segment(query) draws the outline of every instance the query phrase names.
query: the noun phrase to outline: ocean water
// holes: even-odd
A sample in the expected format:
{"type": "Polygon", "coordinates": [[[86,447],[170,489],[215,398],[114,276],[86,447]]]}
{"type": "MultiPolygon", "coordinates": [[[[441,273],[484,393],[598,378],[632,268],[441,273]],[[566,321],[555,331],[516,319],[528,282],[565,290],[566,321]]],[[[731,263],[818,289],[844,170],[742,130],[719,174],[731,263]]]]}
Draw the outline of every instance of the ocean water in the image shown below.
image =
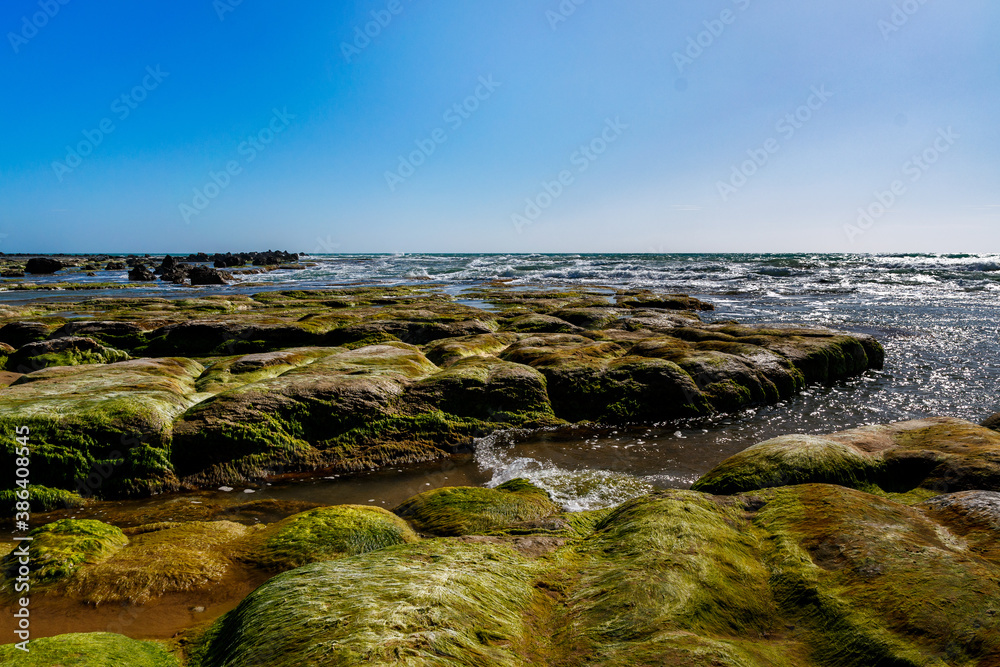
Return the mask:
{"type": "MultiPolygon", "coordinates": [[[[303,258],[316,266],[245,277],[247,282],[227,287],[185,288],[156,283],[128,294],[175,297],[209,293],[251,293],[267,289],[330,287],[361,284],[434,284],[461,299],[462,290],[500,278],[513,288],[576,285],[606,288],[637,288],[686,293],[716,303],[717,311],[703,314],[704,319],[819,325],[875,335],[887,349],[886,368],[831,387],[814,386],[778,405],[692,421],[623,428],[575,428],[497,434],[478,442],[474,456],[456,465],[401,472],[397,479],[381,473],[371,480],[320,480],[292,487],[263,487],[256,490],[265,496],[393,505],[402,487],[411,490],[460,483],[495,485],[514,477],[526,477],[548,489],[566,508],[579,509],[607,506],[658,487],[684,488],[722,459],[753,444],[785,433],[818,433],[935,415],[954,416],[978,422],[1000,409],[1000,254],[931,255],[921,254],[890,255],[802,254],[778,255],[604,255],[417,254],[411,255],[316,255],[303,258]]],[[[102,292],[0,292],[0,303],[127,294],[102,292]]],[[[70,279],[125,283],[125,272],[100,272],[91,277],[40,278],[39,283],[70,279]]]]}

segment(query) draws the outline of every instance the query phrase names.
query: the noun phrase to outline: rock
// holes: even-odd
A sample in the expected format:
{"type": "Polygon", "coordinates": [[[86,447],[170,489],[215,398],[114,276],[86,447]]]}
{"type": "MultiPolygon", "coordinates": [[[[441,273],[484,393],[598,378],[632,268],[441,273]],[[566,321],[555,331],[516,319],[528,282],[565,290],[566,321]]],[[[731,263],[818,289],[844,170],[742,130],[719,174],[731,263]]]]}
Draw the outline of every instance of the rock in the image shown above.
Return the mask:
{"type": "Polygon", "coordinates": [[[658,295],[646,290],[620,295],[616,298],[618,305],[629,308],[636,308],[699,311],[712,311],[716,309],[714,305],[683,294],[658,295]]]}
{"type": "Polygon", "coordinates": [[[55,273],[64,267],[63,262],[49,258],[42,257],[38,258],[32,258],[28,260],[25,269],[26,273],[46,275],[55,273]]]}
{"type": "Polygon", "coordinates": [[[30,652],[26,653],[9,644],[0,646],[0,662],[25,667],[51,667],[58,664],[67,667],[106,667],[112,665],[116,667],[180,667],[176,658],[164,647],[157,642],[134,640],[118,634],[108,633],[82,633],[43,638],[32,638],[30,642],[30,652]]]}
{"type": "Polygon", "coordinates": [[[21,347],[29,343],[43,340],[48,337],[49,333],[52,329],[51,325],[39,322],[11,322],[0,327],[0,342],[6,343],[16,348],[21,347]]]}
{"type": "Polygon", "coordinates": [[[109,271],[126,270],[127,266],[126,262],[120,261],[108,261],[104,268],[109,271]]]}
{"type": "Polygon", "coordinates": [[[521,611],[535,598],[531,571],[522,557],[503,547],[435,541],[399,546],[358,556],[313,564],[277,576],[249,595],[236,609],[220,619],[206,634],[199,667],[248,667],[259,665],[286,667],[316,664],[443,665],[528,665],[528,660],[516,660],[516,646],[529,632],[521,611]],[[390,608],[392,621],[385,622],[390,608]]]}
{"type": "MultiPolygon", "coordinates": [[[[85,505],[87,501],[76,492],[59,489],[53,489],[40,485],[30,485],[28,489],[28,500],[32,511],[39,512],[47,512],[59,509],[79,507],[85,505]]],[[[0,490],[0,511],[6,511],[11,514],[15,512],[17,500],[16,489],[0,490]]]]}
{"type": "Polygon", "coordinates": [[[472,427],[449,419],[440,413],[421,416],[402,413],[394,406],[406,387],[438,370],[415,347],[397,343],[349,350],[334,349],[327,355],[277,376],[227,391],[200,403],[175,424],[172,452],[180,475],[195,475],[190,481],[213,485],[236,482],[248,476],[262,476],[269,470],[307,468],[327,465],[346,470],[383,465],[389,462],[416,462],[440,457],[450,430],[472,427]]]}
{"type": "Polygon", "coordinates": [[[134,323],[114,321],[86,321],[78,320],[69,322],[61,327],[51,334],[52,339],[73,336],[82,336],[92,338],[104,344],[122,349],[133,349],[145,343],[145,333],[142,327],[134,323]]]}
{"type": "Polygon", "coordinates": [[[159,275],[166,273],[170,273],[176,270],[181,265],[171,255],[166,255],[161,262],[161,264],[152,271],[156,274],[159,275]]]}
{"type": "Polygon", "coordinates": [[[103,346],[92,338],[76,336],[67,336],[26,344],[8,357],[7,368],[24,374],[52,366],[73,366],[83,364],[101,364],[127,360],[129,356],[125,352],[103,346]]]}
{"type": "Polygon", "coordinates": [[[566,664],[764,667],[810,665],[937,665],[947,654],[949,664],[988,664],[1000,651],[1000,623],[995,619],[999,563],[973,530],[971,540],[955,538],[936,518],[936,512],[838,486],[806,484],[726,498],[687,491],[663,491],[639,498],[596,516],[572,516],[581,529],[577,536],[560,538],[557,555],[540,558],[552,548],[514,551],[515,540],[500,535],[427,540],[309,565],[278,575],[260,587],[204,634],[193,667],[234,667],[369,663],[429,667],[447,662],[458,665],[541,665],[539,656],[572,656],[566,664]]]}
{"type": "Polygon", "coordinates": [[[233,279],[232,274],[203,266],[196,266],[187,271],[187,275],[190,279],[192,285],[224,285],[233,279]]]}
{"type": "MultiPolygon", "coordinates": [[[[94,520],[63,519],[37,528],[28,534],[32,539],[29,546],[29,567],[32,572],[32,583],[47,584],[70,577],[82,566],[97,564],[111,557],[127,544],[128,540],[119,528],[94,520]]],[[[18,559],[12,553],[0,562],[4,574],[9,580],[17,577],[18,559]]]]}
{"type": "Polygon", "coordinates": [[[66,584],[66,595],[89,605],[117,604],[140,605],[168,594],[206,591],[219,584],[228,571],[233,568],[235,556],[248,532],[247,526],[227,521],[173,523],[161,524],[128,530],[128,546],[96,564],[80,568],[66,584]]]}
{"type": "Polygon", "coordinates": [[[0,277],[7,278],[21,278],[25,277],[25,271],[18,269],[7,269],[0,272],[0,277]]]}
{"type": "Polygon", "coordinates": [[[515,479],[500,485],[494,489],[474,487],[450,487],[427,491],[409,499],[393,510],[395,514],[412,523],[419,532],[442,536],[457,536],[489,533],[505,529],[516,523],[541,519],[555,514],[558,510],[545,491],[522,479],[515,479]]]}
{"type": "Polygon", "coordinates": [[[991,429],[995,431],[1000,431],[1000,413],[996,413],[983,421],[981,425],[987,428],[991,429]]]}
{"type": "Polygon", "coordinates": [[[755,445],[727,459],[699,479],[691,488],[708,493],[730,494],[777,486],[812,483],[830,483],[856,488],[876,487],[885,492],[920,494],[973,490],[1000,490],[1000,433],[958,419],[939,417],[880,426],[869,426],[819,437],[800,435],[784,436],[755,445]]]}
{"type": "Polygon", "coordinates": [[[582,331],[581,328],[556,317],[540,314],[530,314],[512,318],[504,323],[503,328],[508,331],[531,333],[576,333],[582,331]]]}
{"type": "Polygon", "coordinates": [[[404,520],[379,507],[343,505],[316,509],[294,515],[269,526],[263,531],[254,536],[254,546],[245,558],[271,570],[286,570],[310,563],[365,553],[395,545],[417,542],[417,536],[404,520]]]}
{"type": "Polygon", "coordinates": [[[156,280],[155,274],[151,271],[141,262],[137,262],[129,272],[127,277],[131,281],[147,282],[156,280]]]}
{"type": "Polygon", "coordinates": [[[251,352],[261,352],[285,348],[293,348],[317,343],[324,339],[322,335],[311,332],[300,326],[290,325],[247,325],[238,321],[222,322],[196,320],[161,327],[147,334],[148,343],[145,352],[156,355],[198,355],[215,354],[228,355],[251,352]]]}
{"type": "MultiPolygon", "coordinates": [[[[204,369],[198,362],[181,359],[143,359],[110,364],[49,368],[28,374],[0,393],[0,428],[10,432],[17,426],[30,426],[32,442],[32,484],[56,488],[78,490],[80,480],[85,480],[88,492],[102,499],[177,490],[178,483],[168,456],[171,422],[200,398],[195,396],[195,381],[204,369]]],[[[14,449],[0,450],[0,466],[14,467],[14,449]]]]}

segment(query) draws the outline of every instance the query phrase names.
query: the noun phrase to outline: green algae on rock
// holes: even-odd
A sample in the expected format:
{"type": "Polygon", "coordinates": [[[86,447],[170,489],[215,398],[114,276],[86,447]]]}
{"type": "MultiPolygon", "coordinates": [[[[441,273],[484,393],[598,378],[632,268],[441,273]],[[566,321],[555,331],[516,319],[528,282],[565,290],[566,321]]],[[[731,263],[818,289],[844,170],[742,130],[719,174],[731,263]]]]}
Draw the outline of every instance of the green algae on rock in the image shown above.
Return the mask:
{"type": "Polygon", "coordinates": [[[173,420],[195,402],[194,382],[204,369],[195,361],[183,359],[143,359],[110,364],[50,368],[27,374],[0,393],[0,465],[13,467],[15,444],[11,436],[15,426],[30,426],[32,446],[32,482],[49,487],[78,490],[83,482],[95,474],[97,480],[84,488],[105,498],[177,489],[178,483],[166,454],[173,420]]]}
{"type": "MultiPolygon", "coordinates": [[[[119,528],[94,520],[63,519],[34,529],[28,535],[33,538],[29,545],[29,560],[33,584],[45,584],[55,582],[71,576],[82,566],[101,563],[118,552],[128,543],[128,539],[119,528]]],[[[3,573],[9,578],[13,578],[18,566],[18,559],[11,553],[2,560],[3,573]]]]}
{"type": "MultiPolygon", "coordinates": [[[[35,512],[47,512],[62,508],[82,507],[88,501],[75,492],[58,489],[54,489],[40,485],[29,485],[28,492],[28,500],[31,510],[35,512]]],[[[15,512],[16,504],[19,500],[17,496],[18,489],[7,489],[0,492],[0,511],[4,511],[11,515],[15,512]]]]}
{"type": "Polygon", "coordinates": [[[13,644],[0,645],[0,664],[31,667],[180,667],[178,660],[159,643],[151,641],[141,641],[111,633],[82,633],[30,640],[30,652],[19,651],[13,644]]]}
{"type": "Polygon", "coordinates": [[[247,597],[237,608],[220,619],[209,629],[189,663],[190,667],[250,667],[263,664],[273,667],[300,667],[315,665],[346,667],[362,664],[425,666],[438,665],[525,666],[517,651],[529,636],[529,625],[522,612],[543,594],[532,587],[533,571],[528,561],[508,548],[432,540],[309,565],[274,577],[247,597]]]}
{"type": "Polygon", "coordinates": [[[691,488],[709,493],[730,494],[770,487],[808,483],[829,483],[892,494],[910,494],[916,499],[937,493],[967,490],[1000,490],[1000,433],[954,418],[937,417],[888,425],[868,426],[819,437],[802,435],[784,436],[753,446],[725,460],[698,480],[691,488]]]}
{"type": "Polygon", "coordinates": [[[264,530],[252,536],[253,547],[245,558],[269,569],[289,569],[314,562],[361,554],[390,546],[418,541],[417,536],[404,520],[381,508],[351,505],[343,505],[316,509],[294,515],[269,526],[264,530]]]}
{"type": "Polygon", "coordinates": [[[443,536],[486,534],[504,529],[521,522],[544,518],[556,513],[558,509],[545,491],[522,479],[514,479],[492,489],[477,487],[448,487],[427,491],[407,500],[392,511],[408,521],[420,532],[443,536]]]}
{"type": "MultiPolygon", "coordinates": [[[[184,299],[86,299],[72,307],[95,318],[66,322],[50,304],[33,304],[1,319],[0,335],[23,346],[67,345],[76,339],[141,358],[130,362],[51,368],[12,378],[10,389],[0,389],[0,428],[16,416],[27,416],[43,463],[40,484],[108,498],[176,490],[183,485],[219,485],[309,470],[345,472],[440,459],[468,449],[476,439],[502,428],[535,427],[582,421],[613,423],[646,422],[735,411],[788,398],[809,382],[834,382],[883,365],[884,351],[873,338],[825,329],[745,327],[731,322],[705,324],[693,310],[707,307],[697,300],[639,290],[612,292],[605,290],[512,290],[489,287],[469,292],[498,306],[495,312],[474,308],[430,286],[304,290],[184,299]],[[170,354],[200,355],[195,359],[150,357],[170,354]]],[[[9,461],[12,443],[5,438],[0,463],[9,461]]]]}
{"type": "MultiPolygon", "coordinates": [[[[803,484],[726,497],[690,491],[662,491],[630,501],[613,510],[585,516],[579,531],[565,531],[548,548],[516,552],[503,544],[522,538],[479,536],[442,537],[292,569],[264,584],[203,634],[189,658],[191,667],[305,665],[509,666],[538,665],[624,667],[671,664],[698,667],[830,667],[988,665],[1000,658],[998,563],[984,536],[1000,524],[997,499],[959,494],[912,507],[881,497],[834,485],[803,484]],[[960,514],[969,517],[960,536],[950,532],[960,514]]],[[[527,536],[550,541],[548,525],[523,523],[527,536]]]]}
{"type": "Polygon", "coordinates": [[[89,604],[140,604],[169,593],[197,590],[218,584],[233,564],[240,541],[249,531],[246,526],[227,521],[168,523],[131,531],[128,545],[99,563],[81,568],[65,584],[64,594],[89,604]]]}

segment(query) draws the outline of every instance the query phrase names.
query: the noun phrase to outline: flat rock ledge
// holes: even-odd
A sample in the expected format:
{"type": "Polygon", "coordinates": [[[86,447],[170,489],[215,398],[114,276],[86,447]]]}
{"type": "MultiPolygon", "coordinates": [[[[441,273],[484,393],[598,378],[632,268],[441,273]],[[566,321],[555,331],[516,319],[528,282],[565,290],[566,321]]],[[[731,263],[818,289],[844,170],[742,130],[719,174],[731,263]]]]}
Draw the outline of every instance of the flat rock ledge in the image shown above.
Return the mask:
{"type": "Polygon", "coordinates": [[[587,421],[607,423],[649,422],[738,410],[787,398],[811,383],[834,383],[883,366],[884,351],[873,337],[818,328],[750,327],[733,322],[704,323],[698,313],[712,307],[691,297],[634,291],[476,289],[456,298],[433,288],[400,287],[280,292],[173,300],[153,298],[89,299],[73,304],[36,304],[5,310],[0,321],[0,408],[0,463],[11,466],[14,458],[13,426],[31,427],[35,482],[44,487],[106,498],[145,495],[188,487],[227,484],[305,471],[344,472],[435,460],[469,448],[474,439],[501,428],[546,426],[587,421]]]}

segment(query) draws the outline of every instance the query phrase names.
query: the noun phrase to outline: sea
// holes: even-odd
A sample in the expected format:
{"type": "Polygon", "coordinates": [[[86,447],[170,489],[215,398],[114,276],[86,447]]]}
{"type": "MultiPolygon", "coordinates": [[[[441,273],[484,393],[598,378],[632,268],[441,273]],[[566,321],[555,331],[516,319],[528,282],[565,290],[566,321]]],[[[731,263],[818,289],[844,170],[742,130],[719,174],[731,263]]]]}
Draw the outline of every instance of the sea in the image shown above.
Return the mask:
{"type": "MultiPolygon", "coordinates": [[[[0,291],[0,305],[41,300],[72,300],[102,296],[183,296],[248,293],[281,289],[330,288],[363,285],[434,285],[463,301],[463,291],[502,278],[511,289],[580,286],[605,289],[638,288],[691,295],[716,304],[716,311],[702,314],[703,320],[815,325],[871,334],[886,346],[886,368],[831,386],[812,386],[780,404],[693,420],[622,427],[594,425],[532,431],[503,431],[478,441],[465,460],[280,484],[258,484],[219,492],[332,503],[355,502],[391,507],[416,492],[446,485],[468,484],[494,486],[514,477],[528,478],[543,487],[568,510],[598,509],[657,488],[686,488],[721,460],[758,442],[789,433],[825,433],[867,425],[943,415],[979,422],[1000,409],[1000,254],[347,254],[303,256],[311,266],[243,277],[243,282],[228,286],[191,288],[159,283],[128,290],[50,291],[0,291]]],[[[32,279],[41,286],[58,281],[127,282],[125,271],[97,271],[93,277],[77,273],[32,279]]]]}

